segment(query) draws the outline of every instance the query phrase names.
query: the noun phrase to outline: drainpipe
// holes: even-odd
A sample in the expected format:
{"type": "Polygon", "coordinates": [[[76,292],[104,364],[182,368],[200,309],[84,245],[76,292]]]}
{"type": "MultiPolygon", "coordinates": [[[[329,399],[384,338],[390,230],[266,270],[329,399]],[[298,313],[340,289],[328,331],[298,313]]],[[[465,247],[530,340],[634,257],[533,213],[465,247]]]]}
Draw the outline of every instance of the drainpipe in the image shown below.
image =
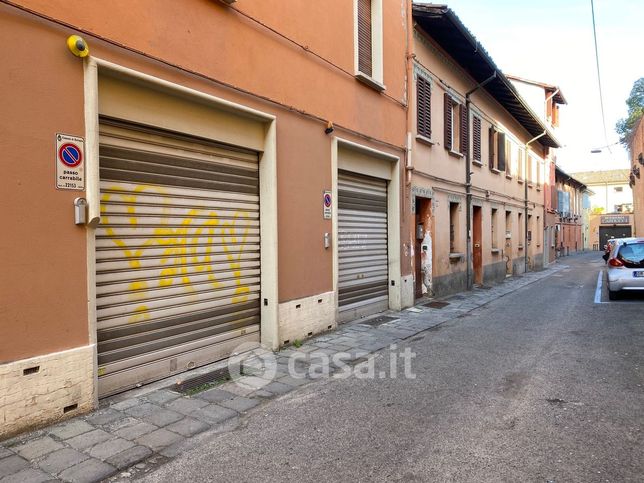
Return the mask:
{"type": "Polygon", "coordinates": [[[407,25],[406,36],[406,89],[407,93],[406,126],[406,152],[405,175],[405,182],[407,187],[410,187],[412,183],[412,172],[414,169],[412,155],[413,138],[412,133],[413,120],[412,118],[413,80],[413,63],[415,56],[413,49],[413,34],[414,26],[411,2],[406,2],[406,21],[407,25]]]}
{"type": "Polygon", "coordinates": [[[411,213],[411,202],[413,197],[412,190],[412,177],[414,168],[413,163],[413,147],[412,130],[413,122],[412,115],[413,83],[413,63],[415,56],[414,52],[413,33],[414,27],[412,9],[412,2],[406,2],[406,92],[406,102],[406,160],[404,170],[404,187],[402,188],[403,218],[403,226],[405,222],[405,214],[409,212],[409,222],[411,226],[410,233],[406,233],[409,237],[409,247],[405,252],[409,253],[409,264],[410,272],[415,278],[415,256],[411,256],[414,248],[415,232],[414,218],[411,213]],[[405,190],[409,190],[409,202],[406,202],[405,190]]]}
{"type": "Polygon", "coordinates": [[[472,221],[472,208],[471,177],[472,173],[471,168],[470,143],[469,123],[470,115],[470,98],[473,93],[493,80],[498,76],[495,70],[492,75],[466,93],[465,97],[466,101],[466,113],[467,125],[465,153],[466,197],[466,267],[467,289],[471,290],[473,286],[472,267],[472,235],[471,231],[472,221]]]}
{"type": "MultiPolygon", "coordinates": [[[[547,118],[547,105],[550,100],[560,91],[560,88],[557,88],[551,95],[547,96],[544,102],[544,108],[545,114],[546,120],[547,118]]],[[[554,126],[552,120],[552,115],[549,121],[550,121],[551,126],[555,127],[554,126]]],[[[554,113],[554,108],[552,112],[554,113]]]]}
{"type": "MultiPolygon", "coordinates": [[[[524,273],[528,273],[528,238],[527,240],[528,232],[528,174],[526,169],[526,175],[524,181],[524,273]]],[[[547,134],[547,130],[544,130],[544,132],[528,141],[525,145],[525,161],[527,167],[527,163],[529,154],[529,145],[537,140],[547,134]]]]}

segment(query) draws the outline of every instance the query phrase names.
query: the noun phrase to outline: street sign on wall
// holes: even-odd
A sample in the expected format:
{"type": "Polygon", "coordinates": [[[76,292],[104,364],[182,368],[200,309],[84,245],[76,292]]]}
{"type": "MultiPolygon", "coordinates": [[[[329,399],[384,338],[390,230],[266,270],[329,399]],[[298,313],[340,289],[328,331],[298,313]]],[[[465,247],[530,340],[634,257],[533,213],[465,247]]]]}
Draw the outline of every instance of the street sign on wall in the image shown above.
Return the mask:
{"type": "Polygon", "coordinates": [[[323,194],[323,218],[326,219],[331,219],[332,217],[332,192],[328,190],[325,190],[323,194]]]}
{"type": "Polygon", "coordinates": [[[56,172],[56,187],[59,189],[76,190],[85,190],[84,165],[84,138],[58,133],[56,135],[56,150],[55,154],[56,172]]]}

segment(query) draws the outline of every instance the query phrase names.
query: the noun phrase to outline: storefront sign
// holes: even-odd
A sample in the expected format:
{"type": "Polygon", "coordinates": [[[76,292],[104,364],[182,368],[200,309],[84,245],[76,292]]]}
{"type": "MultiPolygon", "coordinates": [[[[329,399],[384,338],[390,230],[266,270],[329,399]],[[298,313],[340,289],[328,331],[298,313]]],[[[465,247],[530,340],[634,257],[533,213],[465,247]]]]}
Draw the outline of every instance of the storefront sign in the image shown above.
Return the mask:
{"type": "Polygon", "coordinates": [[[601,224],[629,224],[629,218],[628,216],[618,215],[604,215],[606,216],[601,216],[600,220],[601,224]]]}

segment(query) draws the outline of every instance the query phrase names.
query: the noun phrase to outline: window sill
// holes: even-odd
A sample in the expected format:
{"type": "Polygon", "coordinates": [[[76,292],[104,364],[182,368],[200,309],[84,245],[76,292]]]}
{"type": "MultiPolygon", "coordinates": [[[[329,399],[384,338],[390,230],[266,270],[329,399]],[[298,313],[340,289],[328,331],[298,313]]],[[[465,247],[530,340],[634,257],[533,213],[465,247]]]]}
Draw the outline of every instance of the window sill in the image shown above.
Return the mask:
{"type": "Polygon", "coordinates": [[[518,245],[518,250],[523,250],[524,248],[524,246],[522,245],[518,245]]]}
{"type": "Polygon", "coordinates": [[[500,253],[501,250],[498,248],[492,248],[491,251],[491,253],[496,255],[500,253]]]}
{"type": "Polygon", "coordinates": [[[501,172],[501,171],[495,168],[491,168],[491,172],[495,173],[496,174],[500,174],[501,172]]]}
{"type": "Polygon", "coordinates": [[[483,167],[483,163],[480,161],[476,160],[472,160],[472,164],[479,167],[483,167]]]}
{"type": "Polygon", "coordinates": [[[428,138],[422,135],[416,135],[416,137],[415,139],[419,142],[425,144],[429,146],[432,146],[436,143],[429,138],[428,138]]]}
{"type": "Polygon", "coordinates": [[[529,182],[528,184],[528,188],[532,189],[533,188],[535,187],[531,184],[529,182]]]}
{"type": "Polygon", "coordinates": [[[536,189],[537,191],[541,191],[543,189],[539,186],[537,186],[536,189]]]}
{"type": "Polygon", "coordinates": [[[510,180],[513,178],[511,174],[508,174],[506,173],[505,177],[510,180]]]}
{"type": "Polygon", "coordinates": [[[517,181],[519,184],[523,184],[524,182],[524,180],[519,178],[518,177],[517,181]]]}
{"type": "Polygon", "coordinates": [[[449,255],[449,259],[451,263],[455,263],[460,261],[464,258],[464,254],[462,253],[450,253],[449,255]]]}
{"type": "Polygon", "coordinates": [[[456,151],[450,150],[448,152],[449,155],[460,159],[461,158],[462,158],[465,156],[461,153],[456,151]]]}
{"type": "Polygon", "coordinates": [[[378,92],[382,92],[386,90],[385,84],[384,85],[373,78],[363,73],[358,71],[355,75],[356,79],[374,89],[378,91],[378,92]]]}

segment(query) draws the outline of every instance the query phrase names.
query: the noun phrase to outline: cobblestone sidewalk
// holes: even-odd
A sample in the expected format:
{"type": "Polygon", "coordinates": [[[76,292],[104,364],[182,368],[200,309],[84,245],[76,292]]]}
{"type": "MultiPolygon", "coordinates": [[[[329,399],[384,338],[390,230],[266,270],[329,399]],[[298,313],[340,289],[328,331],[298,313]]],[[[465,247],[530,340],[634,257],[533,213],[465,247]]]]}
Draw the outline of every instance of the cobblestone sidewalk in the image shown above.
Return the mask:
{"type": "MultiPolygon", "coordinates": [[[[313,371],[314,356],[325,355],[329,358],[343,352],[356,365],[373,353],[464,314],[566,267],[556,263],[548,269],[511,278],[493,287],[476,288],[472,291],[441,299],[449,304],[441,308],[432,308],[422,305],[399,312],[384,313],[392,319],[382,324],[369,323],[373,318],[343,325],[338,330],[310,339],[297,348],[291,347],[273,354],[265,351],[274,363],[275,375],[269,380],[258,375],[246,375],[190,396],[186,396],[167,389],[168,382],[148,386],[102,401],[101,408],[90,414],[74,418],[51,427],[18,436],[0,443],[0,483],[18,482],[23,483],[50,481],[92,482],[110,478],[114,480],[128,480],[152,469],[196,444],[191,438],[201,432],[226,430],[236,427],[245,413],[265,401],[294,390],[299,386],[312,382],[321,371],[313,371]],[[289,372],[289,360],[297,356],[298,377],[289,372]]],[[[251,368],[256,359],[246,362],[251,368]]]]}

